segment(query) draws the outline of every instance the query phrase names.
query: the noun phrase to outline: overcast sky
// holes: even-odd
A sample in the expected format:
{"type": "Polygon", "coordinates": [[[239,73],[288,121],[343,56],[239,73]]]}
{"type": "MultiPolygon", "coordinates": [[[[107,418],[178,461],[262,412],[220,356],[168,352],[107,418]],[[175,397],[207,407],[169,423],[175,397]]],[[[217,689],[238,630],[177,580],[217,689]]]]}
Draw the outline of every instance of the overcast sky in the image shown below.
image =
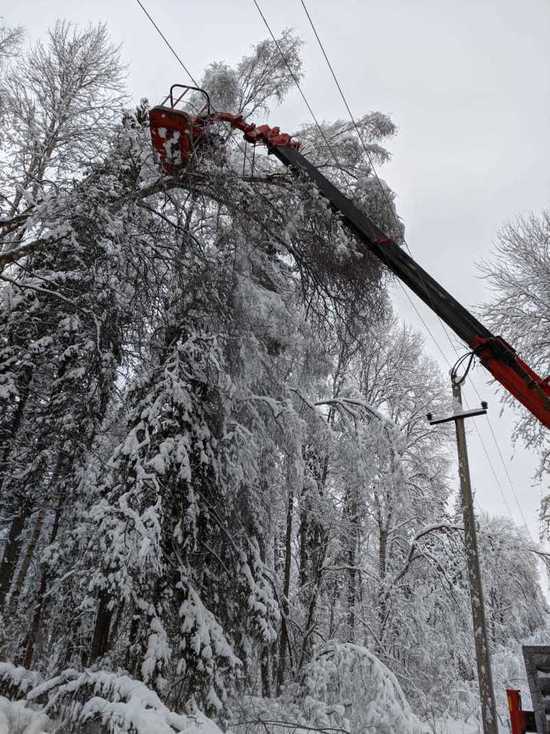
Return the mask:
{"type": "MultiPolygon", "coordinates": [[[[550,3],[546,0],[360,0],[307,0],[308,7],[356,116],[376,109],[390,114],[400,130],[391,145],[393,161],[379,172],[398,194],[398,210],[405,223],[408,243],[417,260],[467,307],[476,307],[489,297],[486,283],[480,278],[478,264],[489,258],[498,228],[519,215],[539,211],[550,203],[550,3]]],[[[25,0],[7,4],[1,11],[7,23],[24,25],[31,41],[43,36],[58,17],[80,23],[106,21],[114,40],[122,45],[131,96],[158,102],[172,83],[189,81],[134,0],[25,0]]],[[[213,60],[236,62],[268,34],[251,0],[142,0],[193,74],[199,78],[204,67],[213,60]]],[[[471,466],[478,508],[510,516],[522,523],[522,512],[536,538],[538,502],[546,487],[532,481],[537,458],[511,444],[512,413],[502,415],[481,367],[473,375],[481,396],[490,402],[491,421],[516,493],[514,497],[485,418],[477,418],[479,434],[470,431],[471,466]],[[480,441],[480,434],[492,461],[498,480],[493,475],[480,441]]],[[[345,111],[311,32],[299,0],[259,1],[275,33],[292,26],[304,39],[305,78],[302,86],[317,116],[328,121],[345,117],[345,111]]],[[[290,132],[310,118],[297,92],[265,121],[290,132]]],[[[395,305],[399,315],[425,335],[427,351],[448,371],[446,364],[404,296],[396,288],[395,305]]],[[[436,318],[414,299],[450,364],[457,358],[436,318]]],[[[474,405],[480,401],[468,388],[467,400],[474,405]]]]}

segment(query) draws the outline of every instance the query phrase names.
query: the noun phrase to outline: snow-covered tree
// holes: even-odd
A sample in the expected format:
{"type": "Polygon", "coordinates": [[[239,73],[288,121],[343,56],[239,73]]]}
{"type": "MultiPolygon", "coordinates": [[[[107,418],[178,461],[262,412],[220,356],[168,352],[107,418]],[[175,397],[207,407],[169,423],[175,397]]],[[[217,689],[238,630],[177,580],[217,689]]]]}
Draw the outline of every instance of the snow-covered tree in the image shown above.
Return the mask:
{"type": "MultiPolygon", "coordinates": [[[[511,343],[534,370],[544,377],[549,373],[550,351],[547,336],[550,325],[550,213],[543,212],[539,216],[531,214],[503,227],[498,236],[494,259],[482,266],[487,279],[495,295],[483,310],[492,328],[511,343]]],[[[524,410],[517,408],[519,412],[515,435],[524,443],[540,452],[541,460],[541,471],[547,473],[550,469],[550,446],[547,432],[538,421],[524,410]]],[[[502,394],[502,401],[515,407],[517,403],[507,394],[502,394]]]]}
{"type": "Polygon", "coordinates": [[[107,148],[109,137],[108,132],[121,112],[122,69],[117,49],[110,43],[105,25],[91,26],[85,30],[78,29],[66,22],[58,22],[50,32],[47,44],[40,41],[14,63],[2,86],[3,105],[5,109],[5,130],[0,149],[3,167],[0,183],[2,187],[2,211],[12,218],[24,211],[47,188],[58,186],[107,148]]]}

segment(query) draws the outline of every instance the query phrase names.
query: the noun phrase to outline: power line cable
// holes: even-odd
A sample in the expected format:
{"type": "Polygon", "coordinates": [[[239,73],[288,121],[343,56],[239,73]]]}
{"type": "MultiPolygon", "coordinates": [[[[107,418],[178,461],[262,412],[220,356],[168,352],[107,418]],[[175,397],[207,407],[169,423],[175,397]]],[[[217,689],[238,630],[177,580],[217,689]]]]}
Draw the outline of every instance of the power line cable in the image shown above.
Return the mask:
{"type": "Polygon", "coordinates": [[[279,42],[275,36],[257,0],[252,0],[266,27],[281,57],[311,116],[321,136],[337,167],[342,171],[342,168],[334,151],[309,102],[302,89],[297,76],[290,65],[281,47],[279,42]]]}
{"type": "MultiPolygon", "coordinates": [[[[363,149],[380,190],[386,200],[389,210],[394,216],[399,231],[400,224],[394,211],[393,204],[389,196],[383,183],[379,177],[371,154],[363,139],[360,129],[355,119],[334,69],[318,33],[304,0],[300,0],[302,6],[328,67],[348,113],[353,126],[363,149]]],[[[403,244],[409,249],[408,245],[403,237],[403,244]]]]}
{"type": "Polygon", "coordinates": [[[196,87],[199,86],[197,81],[189,70],[157,24],[149,12],[140,0],[136,0],[136,1],[154,27],[162,39],[196,87]]]}

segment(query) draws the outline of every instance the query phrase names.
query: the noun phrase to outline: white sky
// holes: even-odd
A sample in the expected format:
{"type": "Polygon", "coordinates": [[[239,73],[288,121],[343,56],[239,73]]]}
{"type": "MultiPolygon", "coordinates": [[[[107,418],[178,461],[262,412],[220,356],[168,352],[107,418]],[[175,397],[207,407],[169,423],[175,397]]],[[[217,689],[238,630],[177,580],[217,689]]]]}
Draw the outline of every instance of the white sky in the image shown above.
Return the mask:
{"type": "MultiPolygon", "coordinates": [[[[490,296],[476,266],[489,257],[498,227],[517,216],[549,206],[550,195],[550,4],[545,0],[367,0],[305,0],[356,116],[376,109],[390,114],[400,131],[391,145],[394,161],[379,172],[398,194],[398,210],[406,225],[407,240],[415,258],[456,297],[470,308],[480,304],[490,296]]],[[[123,44],[123,56],[129,68],[129,89],[135,101],[144,96],[157,103],[171,84],[188,80],[134,0],[26,0],[8,5],[0,11],[9,24],[23,24],[31,41],[41,37],[58,17],[81,23],[106,21],[115,42],[123,44]]],[[[268,34],[251,0],[143,0],[145,4],[193,74],[198,78],[211,60],[236,61],[268,34]]],[[[545,487],[531,481],[537,458],[511,443],[512,414],[502,415],[480,366],[473,375],[481,396],[490,402],[491,421],[516,493],[515,500],[485,418],[475,419],[499,480],[493,477],[477,433],[470,431],[470,462],[478,507],[523,522],[518,503],[535,539],[537,535],[538,502],[545,487]]],[[[275,33],[292,26],[306,42],[304,91],[319,118],[329,121],[346,114],[311,32],[299,0],[259,1],[275,33]]],[[[310,119],[300,97],[295,93],[266,121],[289,132],[310,119]]],[[[457,358],[438,322],[424,305],[414,299],[449,361],[457,358]]],[[[399,315],[420,331],[424,329],[406,299],[395,288],[395,306],[399,315]]],[[[447,370],[447,366],[426,334],[426,350],[447,370]]],[[[470,389],[465,392],[470,405],[480,402],[470,389]]]]}

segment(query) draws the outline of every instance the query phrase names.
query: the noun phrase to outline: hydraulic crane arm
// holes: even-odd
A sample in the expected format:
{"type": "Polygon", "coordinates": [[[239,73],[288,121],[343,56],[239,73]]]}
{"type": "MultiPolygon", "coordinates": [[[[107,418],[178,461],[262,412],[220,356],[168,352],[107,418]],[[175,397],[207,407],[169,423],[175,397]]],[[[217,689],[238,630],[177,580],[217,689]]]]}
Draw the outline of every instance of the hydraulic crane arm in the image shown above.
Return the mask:
{"type": "Polygon", "coordinates": [[[299,143],[278,129],[266,125],[256,126],[246,121],[242,116],[229,113],[211,111],[208,95],[202,90],[175,84],[170,91],[170,107],[161,106],[153,108],[149,114],[152,140],[164,170],[168,173],[175,173],[185,165],[202,139],[207,137],[209,127],[215,122],[225,122],[242,131],[245,139],[252,144],[261,143],[297,176],[305,177],[312,181],[364,248],[376,256],[441,318],[475,353],[486,368],[509,392],[546,426],[550,428],[550,383],[534,372],[502,337],[494,335],[452,296],[394,241],[383,232],[349,199],[344,195],[313,165],[299,151],[299,143]],[[206,100],[203,113],[195,117],[175,108],[172,91],[177,87],[202,93],[206,100]]]}

